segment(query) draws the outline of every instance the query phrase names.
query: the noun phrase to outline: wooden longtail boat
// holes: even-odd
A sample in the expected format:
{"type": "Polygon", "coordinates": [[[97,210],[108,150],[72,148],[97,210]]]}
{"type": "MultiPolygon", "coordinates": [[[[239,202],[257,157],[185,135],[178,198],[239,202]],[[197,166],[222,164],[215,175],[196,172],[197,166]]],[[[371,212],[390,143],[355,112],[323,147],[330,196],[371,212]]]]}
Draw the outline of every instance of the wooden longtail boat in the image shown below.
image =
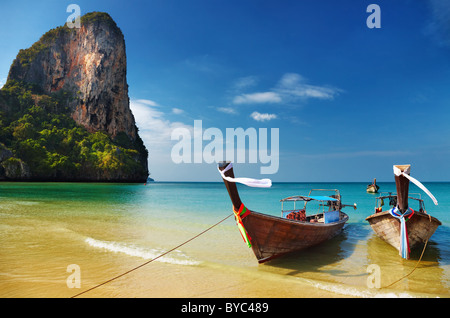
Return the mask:
{"type": "MultiPolygon", "coordinates": [[[[219,169],[233,205],[236,221],[244,239],[252,249],[259,263],[265,262],[288,253],[301,250],[318,244],[328,240],[338,235],[349,218],[347,214],[340,211],[343,206],[339,191],[333,190],[335,194],[331,196],[295,196],[282,199],[282,216],[278,217],[253,211],[245,207],[240,198],[235,182],[228,181],[236,178],[230,162],[219,163],[219,169]],[[317,201],[323,209],[328,208],[328,210],[314,215],[306,216],[306,204],[311,201],[317,201]],[[301,209],[283,210],[283,203],[301,201],[305,204],[301,209]]],[[[356,209],[356,204],[352,206],[356,209]]]]}
{"type": "Polygon", "coordinates": [[[379,189],[379,187],[376,183],[376,179],[374,179],[373,183],[368,185],[366,189],[366,192],[369,193],[377,193],[379,189]]]}
{"type": "Polygon", "coordinates": [[[410,165],[396,165],[394,168],[397,193],[395,194],[389,193],[386,195],[378,197],[374,214],[366,218],[374,231],[378,236],[398,250],[400,255],[404,258],[409,258],[410,249],[414,247],[426,242],[434,233],[437,228],[441,223],[438,219],[426,213],[424,203],[419,194],[418,197],[409,196],[409,185],[410,179],[430,195],[436,205],[437,202],[428,190],[416,180],[409,176],[410,172],[410,165]],[[415,200],[418,204],[418,210],[413,210],[409,205],[408,199],[415,200]],[[387,199],[389,202],[389,209],[382,212],[382,207],[387,199]]]}

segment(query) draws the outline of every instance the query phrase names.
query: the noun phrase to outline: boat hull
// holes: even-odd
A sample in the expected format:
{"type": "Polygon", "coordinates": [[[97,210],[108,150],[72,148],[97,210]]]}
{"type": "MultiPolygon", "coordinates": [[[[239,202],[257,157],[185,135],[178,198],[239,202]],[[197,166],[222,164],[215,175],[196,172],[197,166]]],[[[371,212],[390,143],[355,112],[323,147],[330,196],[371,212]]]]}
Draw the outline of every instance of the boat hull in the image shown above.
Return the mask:
{"type": "MultiPolygon", "coordinates": [[[[427,241],[434,233],[437,228],[441,223],[439,220],[425,213],[415,211],[411,219],[406,222],[409,244],[411,249],[427,241]]],[[[382,239],[398,250],[400,251],[400,221],[392,216],[388,211],[376,213],[366,218],[369,223],[376,234],[382,239]]]]}
{"type": "Polygon", "coordinates": [[[366,190],[368,194],[369,193],[377,193],[379,189],[379,187],[377,186],[371,185],[369,186],[368,186],[366,190]]]}
{"type": "Polygon", "coordinates": [[[319,244],[332,238],[339,234],[349,217],[344,213],[340,211],[340,221],[326,224],[324,223],[309,223],[272,216],[253,211],[242,220],[245,228],[250,237],[253,251],[259,263],[263,263],[272,259],[292,252],[301,250],[319,244]]]}

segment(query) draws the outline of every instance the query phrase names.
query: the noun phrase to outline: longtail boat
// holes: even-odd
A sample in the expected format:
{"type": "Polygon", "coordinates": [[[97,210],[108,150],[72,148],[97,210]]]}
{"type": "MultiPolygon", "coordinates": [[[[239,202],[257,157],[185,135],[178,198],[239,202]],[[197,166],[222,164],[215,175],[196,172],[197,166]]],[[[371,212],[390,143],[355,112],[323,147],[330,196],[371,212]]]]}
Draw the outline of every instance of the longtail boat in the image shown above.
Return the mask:
{"type": "Polygon", "coordinates": [[[379,187],[376,183],[376,179],[374,179],[373,183],[372,183],[368,185],[367,184],[366,192],[369,193],[377,193],[379,189],[379,187]]]}
{"type": "Polygon", "coordinates": [[[409,196],[409,183],[411,181],[428,194],[437,206],[437,201],[431,193],[417,180],[410,176],[410,165],[394,165],[394,170],[397,194],[389,193],[376,198],[375,213],[366,218],[374,231],[379,237],[397,249],[403,258],[408,259],[411,249],[423,243],[427,242],[441,223],[438,219],[426,213],[424,202],[418,193],[418,197],[409,196]],[[415,211],[410,207],[408,199],[414,200],[418,205],[415,211]],[[382,207],[387,199],[389,203],[389,208],[384,211],[382,207]]]}
{"type": "MultiPolygon", "coordinates": [[[[341,203],[341,197],[339,191],[335,190],[332,196],[311,196],[311,190],[308,196],[292,196],[281,200],[282,212],[280,217],[257,212],[249,209],[241,202],[235,181],[252,186],[261,187],[271,186],[269,179],[257,180],[246,178],[235,178],[232,164],[228,162],[221,162],[218,167],[231,200],[236,221],[244,241],[251,247],[259,263],[263,263],[280,256],[314,246],[330,239],[339,234],[348,220],[349,216],[341,211],[342,207],[346,206],[341,203]],[[306,216],[307,202],[315,201],[322,208],[323,212],[306,216]],[[287,203],[295,204],[301,200],[303,207],[285,210],[283,206],[287,203]]],[[[352,207],[356,208],[356,203],[352,207]]]]}

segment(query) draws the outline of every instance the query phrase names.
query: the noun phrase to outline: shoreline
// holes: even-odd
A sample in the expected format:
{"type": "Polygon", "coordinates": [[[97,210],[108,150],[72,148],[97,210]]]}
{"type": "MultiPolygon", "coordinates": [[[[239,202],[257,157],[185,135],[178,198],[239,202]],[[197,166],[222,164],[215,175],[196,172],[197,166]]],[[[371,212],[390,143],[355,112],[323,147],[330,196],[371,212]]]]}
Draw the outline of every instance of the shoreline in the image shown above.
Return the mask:
{"type": "MultiPolygon", "coordinates": [[[[0,254],[0,298],[68,298],[133,269],[184,242],[220,219],[229,206],[205,196],[222,191],[222,185],[215,187],[158,186],[149,191],[143,186],[71,185],[64,186],[57,184],[47,186],[32,184],[25,190],[17,190],[20,185],[4,183],[2,189],[3,203],[0,209],[0,242],[4,248],[0,254]],[[66,282],[71,273],[66,270],[70,264],[80,265],[81,273],[81,288],[69,289],[66,282]],[[172,205],[171,190],[179,190],[178,205],[172,205]],[[185,202],[198,202],[188,207],[185,202]]],[[[367,287],[367,265],[379,264],[382,274],[382,287],[411,272],[416,263],[415,259],[404,261],[398,257],[398,253],[378,239],[359,215],[353,212],[354,222],[345,227],[343,234],[337,239],[308,251],[269,264],[258,264],[251,250],[245,245],[232,219],[197,239],[169,254],[167,259],[162,258],[81,296],[80,298],[230,298],[366,298],[449,297],[448,280],[448,224],[436,230],[435,242],[428,244],[426,252],[415,274],[390,289],[371,289],[367,287]]],[[[346,190],[351,194],[357,193],[358,188],[346,190]]],[[[262,204],[271,204],[272,198],[267,198],[262,204]]],[[[445,197],[441,209],[447,207],[445,197]]]]}
{"type": "MultiPolygon", "coordinates": [[[[234,270],[223,271],[215,266],[179,266],[171,264],[155,263],[149,264],[148,268],[144,267],[130,274],[83,294],[75,298],[181,298],[190,299],[215,298],[222,299],[245,298],[262,299],[293,298],[352,298],[353,296],[342,295],[310,286],[294,279],[276,277],[266,274],[262,275],[255,272],[249,274],[244,271],[234,270]]],[[[83,287],[74,294],[83,292],[83,287]]]]}

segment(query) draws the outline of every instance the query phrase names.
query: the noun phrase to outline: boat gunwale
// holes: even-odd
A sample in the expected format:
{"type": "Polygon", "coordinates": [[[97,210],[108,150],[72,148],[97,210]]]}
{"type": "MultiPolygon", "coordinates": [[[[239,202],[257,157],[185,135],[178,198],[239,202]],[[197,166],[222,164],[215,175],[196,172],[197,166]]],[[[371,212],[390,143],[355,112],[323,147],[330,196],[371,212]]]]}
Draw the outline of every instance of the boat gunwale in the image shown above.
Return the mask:
{"type": "MultiPolygon", "coordinates": [[[[393,192],[379,192],[379,194],[386,193],[390,193],[386,195],[381,195],[375,198],[377,200],[384,199],[382,200],[389,198],[397,198],[397,194],[393,192]]],[[[408,195],[408,199],[412,199],[420,202],[424,202],[424,201],[421,197],[420,193],[409,193],[408,195]],[[419,198],[412,196],[413,195],[418,195],[419,197],[419,198]]]]}
{"type": "MultiPolygon", "coordinates": [[[[250,211],[250,215],[252,214],[256,214],[259,216],[274,220],[275,221],[291,223],[297,224],[302,226],[321,227],[331,227],[342,223],[346,223],[349,219],[349,216],[345,213],[341,211],[338,211],[344,216],[338,220],[340,221],[338,221],[329,223],[309,222],[292,219],[289,219],[264,213],[258,212],[251,210],[250,211]]],[[[316,215],[312,215],[310,216],[314,216],[316,215]]]]}
{"type": "MultiPolygon", "coordinates": [[[[424,218],[431,219],[436,222],[440,225],[442,225],[441,221],[440,221],[435,217],[427,213],[422,212],[418,211],[414,211],[414,213],[413,217],[415,216],[419,216],[424,218]]],[[[367,219],[364,220],[370,221],[368,220],[374,219],[378,217],[384,216],[393,217],[391,218],[395,219],[389,212],[389,210],[385,211],[383,211],[381,212],[375,213],[365,218],[367,219]]]]}

